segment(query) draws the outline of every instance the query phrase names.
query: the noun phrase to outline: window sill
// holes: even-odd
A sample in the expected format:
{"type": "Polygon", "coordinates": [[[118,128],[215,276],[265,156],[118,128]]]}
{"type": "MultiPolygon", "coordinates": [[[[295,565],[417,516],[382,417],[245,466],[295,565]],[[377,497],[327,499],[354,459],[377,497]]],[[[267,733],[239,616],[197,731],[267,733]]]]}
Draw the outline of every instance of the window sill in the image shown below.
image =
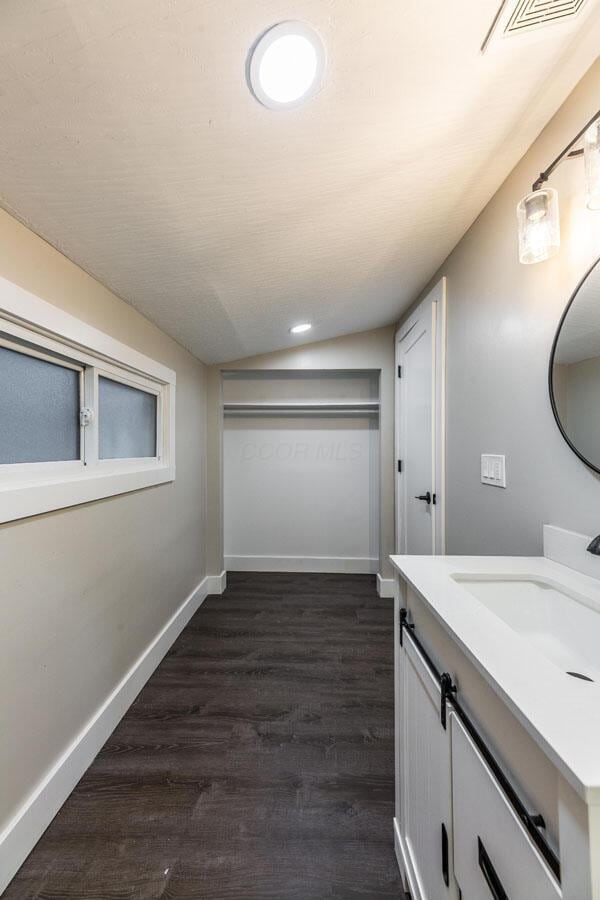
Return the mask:
{"type": "Polygon", "coordinates": [[[112,465],[110,471],[102,472],[102,468],[95,469],[93,475],[83,472],[67,477],[63,474],[59,477],[51,477],[19,484],[14,482],[0,485],[0,524],[133,491],[173,481],[175,477],[175,465],[146,465],[142,465],[133,470],[124,466],[122,471],[112,465]]]}

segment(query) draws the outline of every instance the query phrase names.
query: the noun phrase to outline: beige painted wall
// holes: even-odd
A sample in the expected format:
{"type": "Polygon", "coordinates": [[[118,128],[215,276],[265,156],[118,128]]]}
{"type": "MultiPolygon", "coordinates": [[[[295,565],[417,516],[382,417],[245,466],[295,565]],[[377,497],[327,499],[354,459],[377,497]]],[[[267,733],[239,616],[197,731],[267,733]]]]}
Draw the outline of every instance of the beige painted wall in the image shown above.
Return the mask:
{"type": "Polygon", "coordinates": [[[381,369],[380,394],[380,473],[380,573],[383,578],[393,578],[393,573],[387,557],[394,552],[394,439],[393,435],[394,369],[394,328],[390,327],[351,335],[211,367],[209,374],[209,415],[210,431],[208,457],[208,518],[210,534],[208,564],[211,572],[220,572],[223,567],[223,524],[221,374],[222,370],[241,369],[381,369]]]}
{"type": "Polygon", "coordinates": [[[585,208],[583,166],[581,160],[564,162],[549,181],[560,193],[562,244],[559,255],[541,264],[523,267],[517,258],[516,204],[530,189],[533,181],[598,109],[600,93],[600,61],[593,66],[432,279],[431,286],[444,274],[448,280],[447,430],[447,548],[449,553],[482,554],[539,554],[542,549],[542,523],[550,523],[591,535],[600,532],[600,480],[571,453],[554,422],[548,395],[547,370],[553,337],[561,314],[581,276],[600,254],[600,213],[585,208]],[[480,484],[480,453],[506,453],[508,488],[504,490],[480,484]]]}
{"type": "Polygon", "coordinates": [[[0,212],[0,274],[52,303],[177,371],[176,482],[0,526],[0,717],[2,736],[0,743],[0,832],[31,792],[206,572],[205,479],[206,369],[186,351],[96,281],[4,212],[0,212]]]}

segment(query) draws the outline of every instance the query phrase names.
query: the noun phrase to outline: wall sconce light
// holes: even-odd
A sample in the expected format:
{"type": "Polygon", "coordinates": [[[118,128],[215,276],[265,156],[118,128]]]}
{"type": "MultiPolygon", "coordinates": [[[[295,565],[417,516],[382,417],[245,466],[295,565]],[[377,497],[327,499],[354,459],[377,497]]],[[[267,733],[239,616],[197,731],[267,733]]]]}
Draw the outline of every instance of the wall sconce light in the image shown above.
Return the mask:
{"type": "Polygon", "coordinates": [[[558,252],[560,245],[560,223],[557,191],[551,188],[546,188],[533,191],[521,200],[517,208],[519,240],[519,258],[521,263],[526,264],[537,263],[549,258],[558,252]]]}
{"type": "Polygon", "coordinates": [[[584,156],[587,206],[593,210],[600,210],[600,110],[578,133],[546,170],[542,172],[532,186],[532,191],[520,201],[517,207],[519,246],[519,259],[524,265],[543,261],[556,254],[560,246],[560,229],[558,195],[555,190],[544,186],[553,172],[563,160],[584,156]],[[572,149],[583,138],[584,148],[572,149]]]}
{"type": "Polygon", "coordinates": [[[600,119],[598,119],[586,130],[584,138],[584,158],[586,182],[587,206],[590,210],[600,210],[600,119]]]}

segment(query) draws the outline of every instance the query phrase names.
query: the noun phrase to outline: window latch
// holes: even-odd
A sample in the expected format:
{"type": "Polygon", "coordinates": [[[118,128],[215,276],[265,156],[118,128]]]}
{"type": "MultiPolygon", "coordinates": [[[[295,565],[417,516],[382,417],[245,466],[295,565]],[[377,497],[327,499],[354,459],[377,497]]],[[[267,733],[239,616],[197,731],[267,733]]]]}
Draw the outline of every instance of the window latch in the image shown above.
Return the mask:
{"type": "Polygon", "coordinates": [[[80,409],[79,419],[80,417],[80,426],[85,427],[92,423],[94,419],[94,410],[89,407],[84,407],[80,409]]]}

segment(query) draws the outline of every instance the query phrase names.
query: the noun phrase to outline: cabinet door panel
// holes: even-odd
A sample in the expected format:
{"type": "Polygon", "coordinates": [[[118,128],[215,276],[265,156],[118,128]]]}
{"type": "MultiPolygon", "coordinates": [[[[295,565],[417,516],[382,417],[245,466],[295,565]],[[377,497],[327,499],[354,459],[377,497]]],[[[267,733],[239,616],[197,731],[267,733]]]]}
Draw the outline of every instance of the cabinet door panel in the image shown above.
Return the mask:
{"type": "Polygon", "coordinates": [[[562,896],[560,889],[517,817],[497,782],[455,713],[451,713],[450,720],[452,751],[452,767],[455,875],[464,900],[556,900],[562,896]]]}
{"type": "Polygon", "coordinates": [[[399,724],[401,751],[399,763],[401,820],[399,824],[403,857],[414,900],[452,900],[456,896],[452,872],[450,757],[449,733],[440,724],[440,689],[415,648],[407,638],[402,656],[402,720],[399,724]]]}

